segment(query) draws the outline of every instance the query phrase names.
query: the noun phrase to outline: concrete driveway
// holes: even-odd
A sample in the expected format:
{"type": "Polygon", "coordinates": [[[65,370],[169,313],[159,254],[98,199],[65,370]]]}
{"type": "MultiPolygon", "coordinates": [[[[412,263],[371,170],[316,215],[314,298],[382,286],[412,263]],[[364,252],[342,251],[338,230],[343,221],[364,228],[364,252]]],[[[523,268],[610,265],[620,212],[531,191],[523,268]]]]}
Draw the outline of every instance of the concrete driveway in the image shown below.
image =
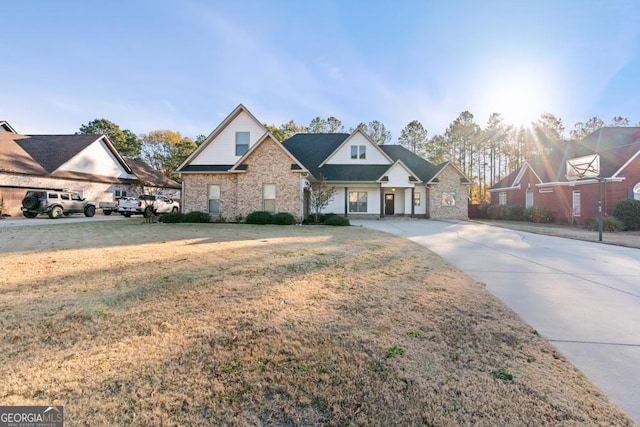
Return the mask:
{"type": "Polygon", "coordinates": [[[405,237],[435,252],[477,281],[486,285],[487,289],[509,306],[558,349],[636,422],[640,424],[640,250],[528,233],[468,222],[453,222],[410,219],[351,220],[352,225],[359,225],[405,237]]]}
{"type": "MultiPolygon", "coordinates": [[[[83,222],[110,221],[118,221],[127,219],[123,216],[118,214],[114,214],[107,216],[99,213],[92,217],[86,217],[81,214],[76,214],[65,217],[55,219],[51,219],[44,215],[37,216],[36,218],[31,219],[23,217],[7,217],[0,219],[0,227],[32,226],[37,225],[58,225],[83,222]]],[[[137,218],[142,218],[141,216],[137,216],[137,218]]]]}

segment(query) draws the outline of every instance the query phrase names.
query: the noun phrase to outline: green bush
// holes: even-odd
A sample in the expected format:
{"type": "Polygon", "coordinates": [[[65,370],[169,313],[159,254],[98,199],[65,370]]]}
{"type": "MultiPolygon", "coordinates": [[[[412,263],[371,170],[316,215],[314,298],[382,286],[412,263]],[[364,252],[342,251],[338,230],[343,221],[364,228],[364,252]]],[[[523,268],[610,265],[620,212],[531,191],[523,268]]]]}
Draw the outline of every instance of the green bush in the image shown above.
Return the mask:
{"type": "Polygon", "coordinates": [[[523,206],[517,205],[509,205],[505,206],[502,212],[502,219],[507,220],[518,221],[522,221],[524,218],[524,212],[525,210],[523,206]]]}
{"type": "Polygon", "coordinates": [[[534,207],[525,209],[524,214],[524,220],[535,223],[551,223],[553,220],[553,215],[550,209],[543,207],[534,207]]]}
{"type": "Polygon", "coordinates": [[[273,215],[272,221],[273,219],[273,224],[280,225],[293,225],[297,222],[295,218],[291,213],[285,212],[280,212],[273,215]]]}
{"type": "Polygon", "coordinates": [[[269,212],[265,211],[253,211],[246,217],[245,222],[247,224],[273,224],[273,214],[269,212]]]}
{"type": "MultiPolygon", "coordinates": [[[[615,217],[607,216],[608,217],[603,217],[602,221],[603,227],[603,231],[613,232],[618,231],[624,230],[625,225],[622,221],[615,217]]],[[[584,221],[584,228],[594,231],[598,231],[598,218],[591,218],[584,221]]]]}
{"type": "Polygon", "coordinates": [[[350,224],[349,219],[342,216],[336,215],[326,217],[322,223],[323,225],[334,226],[350,226],[350,224]]]}
{"type": "Polygon", "coordinates": [[[167,223],[179,223],[184,222],[183,219],[184,214],[180,213],[170,213],[166,214],[162,214],[158,219],[158,222],[167,223]]]}
{"type": "Polygon", "coordinates": [[[492,205],[488,204],[481,204],[477,206],[477,212],[478,218],[487,219],[488,219],[488,208],[492,205]]]}
{"type": "Polygon", "coordinates": [[[182,222],[191,223],[207,223],[211,221],[211,217],[209,213],[198,211],[193,211],[184,215],[184,221],[182,222]]]}
{"type": "Polygon", "coordinates": [[[640,200],[630,199],[625,199],[616,204],[613,215],[621,221],[624,225],[624,230],[640,230],[640,200]]]}
{"type": "Polygon", "coordinates": [[[487,209],[487,218],[490,219],[502,219],[502,214],[504,207],[503,205],[489,205],[487,209]]]}
{"type": "Polygon", "coordinates": [[[158,219],[159,222],[166,223],[207,223],[211,221],[210,214],[204,212],[194,211],[186,214],[180,213],[174,213],[162,214],[158,219]]]}

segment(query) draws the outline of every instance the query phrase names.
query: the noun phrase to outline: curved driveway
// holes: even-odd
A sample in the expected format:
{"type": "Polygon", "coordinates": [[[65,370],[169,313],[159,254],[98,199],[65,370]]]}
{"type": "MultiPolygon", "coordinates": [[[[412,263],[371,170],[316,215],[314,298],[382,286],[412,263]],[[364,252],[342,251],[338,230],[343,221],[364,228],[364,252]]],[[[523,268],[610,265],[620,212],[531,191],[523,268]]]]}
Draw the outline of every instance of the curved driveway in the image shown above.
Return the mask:
{"type": "Polygon", "coordinates": [[[403,219],[351,220],[352,224],[388,232],[412,240],[433,251],[479,282],[516,312],[559,350],[631,417],[640,424],[640,250],[515,231],[477,223],[403,219]]]}

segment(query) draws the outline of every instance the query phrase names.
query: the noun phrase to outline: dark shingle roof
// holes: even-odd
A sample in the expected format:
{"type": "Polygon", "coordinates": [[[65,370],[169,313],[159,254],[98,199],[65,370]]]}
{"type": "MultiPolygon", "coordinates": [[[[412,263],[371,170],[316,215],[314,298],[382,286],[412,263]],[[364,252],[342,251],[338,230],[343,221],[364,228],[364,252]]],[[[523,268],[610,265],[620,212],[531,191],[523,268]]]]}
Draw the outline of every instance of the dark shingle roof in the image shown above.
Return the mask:
{"type": "Polygon", "coordinates": [[[46,175],[47,171],[26,152],[18,143],[19,140],[28,137],[7,132],[0,132],[0,170],[5,172],[38,175],[46,175]]]}
{"type": "Polygon", "coordinates": [[[188,165],[184,167],[178,172],[200,172],[204,173],[211,172],[226,172],[230,170],[234,165],[188,165]]]}
{"type": "Polygon", "coordinates": [[[125,160],[138,180],[148,186],[166,188],[180,189],[181,185],[151,167],[143,162],[130,159],[125,160]]]}
{"type": "MultiPolygon", "coordinates": [[[[282,143],[288,151],[295,157],[316,177],[321,174],[331,181],[374,181],[380,179],[385,172],[392,166],[390,165],[326,165],[319,167],[350,135],[345,133],[330,133],[314,134],[303,133],[295,135],[282,143]]],[[[443,165],[436,166],[399,145],[380,145],[379,148],[394,161],[400,160],[423,182],[429,181],[442,169],[443,165]]]]}
{"type": "Polygon", "coordinates": [[[101,137],[101,135],[28,135],[24,138],[16,141],[26,152],[48,172],[51,173],[67,161],[101,137]]]}

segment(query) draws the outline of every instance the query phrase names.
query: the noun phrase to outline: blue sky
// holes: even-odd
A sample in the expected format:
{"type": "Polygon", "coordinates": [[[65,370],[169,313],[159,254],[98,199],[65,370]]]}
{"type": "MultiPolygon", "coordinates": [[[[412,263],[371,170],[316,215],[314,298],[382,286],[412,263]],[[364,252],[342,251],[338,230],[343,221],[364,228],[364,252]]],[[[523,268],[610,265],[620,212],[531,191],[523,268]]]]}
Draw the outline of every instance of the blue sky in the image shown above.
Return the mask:
{"type": "Polygon", "coordinates": [[[209,133],[241,102],[262,122],[278,124],[291,120],[307,126],[313,117],[337,116],[348,128],[377,119],[390,129],[394,143],[405,125],[416,118],[427,128],[430,136],[441,133],[462,111],[469,110],[483,126],[491,112],[501,112],[510,123],[529,122],[547,111],[561,118],[569,132],[576,123],[597,115],[607,123],[616,115],[628,117],[633,125],[640,119],[640,2],[636,0],[534,0],[530,1],[396,0],[205,1],[201,0],[23,1],[3,3],[3,22],[0,26],[0,120],[7,120],[19,133],[71,133],[95,118],[105,118],[138,134],[166,128],[192,137],[209,133]]]}

